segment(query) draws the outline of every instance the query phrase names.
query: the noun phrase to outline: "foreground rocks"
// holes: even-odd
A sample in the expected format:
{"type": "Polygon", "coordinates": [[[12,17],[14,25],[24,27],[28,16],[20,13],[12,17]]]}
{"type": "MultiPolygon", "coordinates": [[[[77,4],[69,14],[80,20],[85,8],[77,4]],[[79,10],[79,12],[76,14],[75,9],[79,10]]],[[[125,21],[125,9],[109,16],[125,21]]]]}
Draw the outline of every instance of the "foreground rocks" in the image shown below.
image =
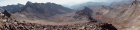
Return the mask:
{"type": "Polygon", "coordinates": [[[90,22],[90,23],[82,23],[82,24],[72,24],[72,25],[41,25],[41,24],[36,24],[36,23],[29,23],[24,21],[17,21],[17,20],[7,20],[7,21],[4,21],[2,22],[3,24],[2,24],[2,27],[0,27],[1,30],[117,30],[117,29],[109,29],[109,28],[112,28],[113,26],[111,26],[109,24],[105,24],[105,23],[95,23],[95,22],[90,22]],[[109,28],[103,27],[102,27],[107,25],[109,28]],[[109,25],[109,26],[108,25],[109,25]]]}
{"type": "Polygon", "coordinates": [[[79,24],[63,25],[46,25],[34,23],[31,23],[19,20],[15,20],[15,19],[9,16],[3,16],[5,15],[9,15],[10,13],[2,15],[2,13],[0,13],[1,14],[0,17],[0,30],[117,30],[115,27],[110,24],[105,23],[91,22],[79,24]],[[7,18],[4,17],[9,17],[7,18]]]}

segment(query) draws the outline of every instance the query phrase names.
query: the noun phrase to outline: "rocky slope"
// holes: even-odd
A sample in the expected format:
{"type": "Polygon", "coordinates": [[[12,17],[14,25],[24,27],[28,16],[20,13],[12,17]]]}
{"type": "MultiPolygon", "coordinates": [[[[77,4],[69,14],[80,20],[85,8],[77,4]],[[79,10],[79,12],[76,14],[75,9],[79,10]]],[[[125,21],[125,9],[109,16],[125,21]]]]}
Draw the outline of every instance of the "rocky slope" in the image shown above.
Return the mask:
{"type": "Polygon", "coordinates": [[[18,12],[14,14],[21,14],[25,16],[27,17],[25,18],[36,19],[44,19],[45,20],[55,15],[59,14],[63,14],[72,12],[74,11],[70,9],[57,4],[48,2],[49,3],[33,3],[29,1],[28,1],[24,7],[22,7],[24,8],[20,10],[22,11],[18,11],[18,12]]]}
{"type": "Polygon", "coordinates": [[[5,22],[1,22],[3,23],[2,26],[3,27],[0,27],[1,30],[118,30],[110,24],[102,23],[101,24],[99,23],[100,24],[96,23],[92,23],[94,22],[90,23],[77,24],[69,25],[44,25],[33,23],[24,22],[24,21],[10,20],[9,22],[9,20],[5,22]]]}
{"type": "Polygon", "coordinates": [[[0,13],[0,30],[117,30],[114,26],[112,26],[112,24],[107,24],[107,23],[98,23],[98,22],[87,22],[87,23],[82,23],[82,24],[71,24],[71,25],[43,25],[44,24],[30,23],[31,22],[21,21],[21,20],[16,20],[16,19],[13,19],[13,17],[10,18],[6,18],[7,16],[3,17],[4,15],[9,15],[9,13],[6,10],[5,12],[7,12],[7,13],[0,13]],[[7,13],[8,13],[8,14],[7,13]]]}
{"type": "Polygon", "coordinates": [[[118,28],[116,29],[122,30],[126,30],[128,29],[133,30],[131,29],[139,30],[140,29],[139,26],[139,22],[140,24],[139,19],[139,14],[140,16],[139,12],[140,14],[139,10],[140,6],[138,5],[140,5],[139,1],[133,1],[132,3],[128,4],[124,4],[117,7],[116,7],[102,6],[97,9],[94,9],[95,14],[94,12],[94,18],[99,20],[99,21],[111,23],[116,27],[118,28]]]}

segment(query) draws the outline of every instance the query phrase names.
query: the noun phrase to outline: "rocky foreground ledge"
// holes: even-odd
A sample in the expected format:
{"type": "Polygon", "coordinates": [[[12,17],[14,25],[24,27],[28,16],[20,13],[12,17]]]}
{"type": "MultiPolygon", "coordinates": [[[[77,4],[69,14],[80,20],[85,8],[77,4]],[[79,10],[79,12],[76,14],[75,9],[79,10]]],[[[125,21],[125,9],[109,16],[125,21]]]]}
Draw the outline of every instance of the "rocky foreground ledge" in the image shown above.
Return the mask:
{"type": "Polygon", "coordinates": [[[0,15],[0,30],[118,30],[113,26],[112,25],[112,24],[103,23],[93,22],[83,23],[79,24],[81,23],[77,24],[65,25],[45,25],[34,23],[24,22],[26,21],[15,20],[14,18],[10,17],[11,15],[6,11],[2,14],[1,12],[0,15]]]}
{"type": "Polygon", "coordinates": [[[2,20],[1,24],[2,26],[0,28],[2,30],[118,30],[110,24],[104,23],[100,23],[92,22],[80,24],[64,25],[44,25],[33,23],[28,23],[24,21],[20,21],[14,20],[10,19],[12,20],[2,20]]]}

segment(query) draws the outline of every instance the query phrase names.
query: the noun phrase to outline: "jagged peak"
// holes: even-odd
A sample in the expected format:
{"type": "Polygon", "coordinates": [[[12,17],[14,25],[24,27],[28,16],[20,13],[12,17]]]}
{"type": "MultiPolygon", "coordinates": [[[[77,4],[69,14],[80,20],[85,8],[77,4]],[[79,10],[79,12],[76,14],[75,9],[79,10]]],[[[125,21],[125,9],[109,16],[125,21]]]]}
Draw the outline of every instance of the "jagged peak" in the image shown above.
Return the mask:
{"type": "Polygon", "coordinates": [[[83,12],[88,13],[92,13],[93,12],[92,9],[91,9],[87,7],[86,6],[83,10],[83,12]]]}
{"type": "Polygon", "coordinates": [[[32,4],[32,2],[28,1],[27,1],[26,5],[32,4]]]}
{"type": "Polygon", "coordinates": [[[91,10],[91,9],[85,6],[83,10],[91,10]]]}
{"type": "Polygon", "coordinates": [[[27,3],[31,3],[33,2],[27,1],[27,3]]]}

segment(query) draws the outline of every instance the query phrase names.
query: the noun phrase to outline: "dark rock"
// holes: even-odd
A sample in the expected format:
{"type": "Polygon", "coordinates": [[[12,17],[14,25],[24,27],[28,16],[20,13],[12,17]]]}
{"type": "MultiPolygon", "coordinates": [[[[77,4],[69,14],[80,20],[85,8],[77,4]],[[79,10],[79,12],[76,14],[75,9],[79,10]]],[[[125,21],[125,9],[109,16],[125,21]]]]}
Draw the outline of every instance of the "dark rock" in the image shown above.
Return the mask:
{"type": "Polygon", "coordinates": [[[77,19],[81,19],[85,17],[92,22],[98,22],[94,19],[93,18],[92,16],[93,10],[89,9],[91,8],[85,7],[83,10],[79,11],[76,12],[74,17],[73,18],[77,19]]]}
{"type": "Polygon", "coordinates": [[[112,24],[108,24],[106,23],[100,27],[103,28],[100,30],[117,30],[117,28],[115,28],[112,24]]]}
{"type": "Polygon", "coordinates": [[[11,16],[11,14],[5,9],[5,10],[3,13],[5,17],[6,15],[9,19],[11,16]]]}

